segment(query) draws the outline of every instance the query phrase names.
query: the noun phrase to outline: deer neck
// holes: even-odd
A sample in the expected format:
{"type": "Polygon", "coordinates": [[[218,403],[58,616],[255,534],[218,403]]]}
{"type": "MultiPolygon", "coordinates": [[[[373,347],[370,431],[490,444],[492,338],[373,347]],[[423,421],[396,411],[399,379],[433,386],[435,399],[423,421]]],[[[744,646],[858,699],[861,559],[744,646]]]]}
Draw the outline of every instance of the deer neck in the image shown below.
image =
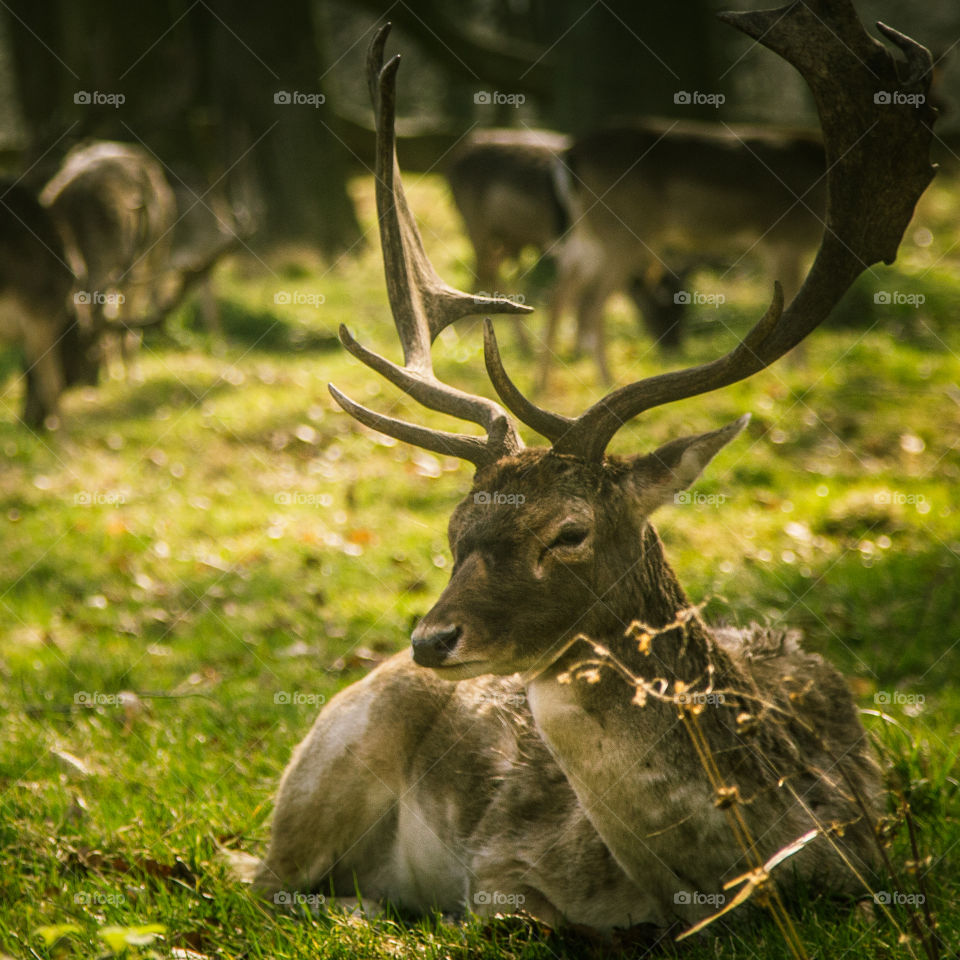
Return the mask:
{"type": "MultiPolygon", "coordinates": [[[[527,684],[528,699],[538,730],[578,796],[587,815],[625,871],[637,883],[646,883],[670,858],[650,855],[659,841],[635,839],[662,832],[668,843],[677,842],[670,824],[713,808],[708,786],[693,757],[676,705],[653,696],[637,699],[638,686],[673,694],[678,678],[702,691],[717,656],[707,628],[695,613],[663,555],[661,542],[651,527],[642,536],[639,561],[621,579],[590,625],[589,640],[575,641],[558,660],[527,684]]],[[[677,884],[673,874],[659,878],[666,889],[677,884]]]]}
{"type": "Polygon", "coordinates": [[[577,663],[596,656],[589,640],[606,650],[634,675],[649,681],[658,678],[694,681],[699,673],[707,669],[711,654],[710,633],[691,604],[664,554],[663,546],[654,528],[647,523],[641,533],[637,551],[616,565],[610,575],[612,584],[597,584],[598,600],[579,628],[585,639],[572,644],[544,675],[553,679],[576,668],[577,663]]]}

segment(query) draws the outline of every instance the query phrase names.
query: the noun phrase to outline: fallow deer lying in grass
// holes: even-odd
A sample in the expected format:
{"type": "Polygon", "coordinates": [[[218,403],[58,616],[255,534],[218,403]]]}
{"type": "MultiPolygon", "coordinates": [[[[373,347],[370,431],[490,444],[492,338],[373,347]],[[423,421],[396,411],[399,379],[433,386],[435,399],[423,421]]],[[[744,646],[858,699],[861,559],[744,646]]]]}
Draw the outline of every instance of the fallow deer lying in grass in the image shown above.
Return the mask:
{"type": "MultiPolygon", "coordinates": [[[[700,921],[727,881],[749,872],[762,879],[776,854],[787,861],[770,876],[854,892],[875,860],[871,819],[881,805],[880,779],[851,696],[835,670],[776,630],[713,630],[699,618],[670,568],[649,516],[693,482],[711,458],[743,429],[745,418],[703,435],[679,438],[642,457],[607,456],[606,446],[623,423],[656,406],[706,393],[761,371],[797,344],[824,319],[855,277],[876,260],[892,261],[916,201],[931,178],[928,112],[875,105],[875,89],[924,91],[928,51],[891,29],[881,28],[907,58],[898,62],[864,32],[848,0],[808,0],[780,11],[728,14],[724,18],[791,61],[809,82],[819,107],[829,166],[829,225],[808,278],[786,310],[778,283],[768,312],[736,348],[713,362],[622,386],[574,419],[545,411],[524,398],[506,375],[489,320],[485,332],[486,369],[506,409],[552,443],[550,449],[525,449],[513,420],[500,404],[441,383],[433,373],[430,346],[443,327],[477,310],[474,298],[444,285],[427,259],[401,186],[394,151],[395,58],[382,67],[386,29],[375,40],[367,66],[378,126],[377,197],[389,299],[405,357],[401,367],[369,351],[340,327],[346,349],[425,406],[482,425],[487,437],[447,433],[402,422],[361,407],[331,386],[336,401],[364,425],[432,451],[465,459],[477,467],[472,493],[455,508],[448,530],[454,565],[449,585],[412,634],[413,655],[400,653],[334,698],[295,752],[280,785],[269,850],[256,879],[261,892],[322,890],[385,900],[410,909],[490,913],[520,906],[538,917],[599,928],[700,921]]],[[[490,301],[492,312],[517,312],[514,303],[490,301]]]]}

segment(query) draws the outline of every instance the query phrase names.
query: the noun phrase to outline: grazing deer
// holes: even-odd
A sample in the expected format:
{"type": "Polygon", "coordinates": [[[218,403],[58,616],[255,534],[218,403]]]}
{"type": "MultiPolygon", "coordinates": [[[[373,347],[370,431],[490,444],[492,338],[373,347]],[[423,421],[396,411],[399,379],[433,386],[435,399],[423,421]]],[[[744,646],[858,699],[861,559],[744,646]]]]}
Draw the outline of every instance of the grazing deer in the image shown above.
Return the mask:
{"type": "Polygon", "coordinates": [[[525,248],[533,246],[540,254],[548,250],[564,233],[569,225],[568,205],[559,186],[563,175],[562,155],[571,145],[570,137],[548,131],[505,129],[488,129],[475,132],[464,139],[453,152],[447,171],[451,192],[475,252],[476,287],[480,292],[497,290],[501,266],[506,259],[517,259],[525,248]]]}
{"type": "MultiPolygon", "coordinates": [[[[503,262],[518,259],[525,248],[532,247],[541,254],[552,250],[569,226],[569,203],[564,188],[566,173],[561,154],[570,146],[570,137],[546,130],[487,129],[475,132],[464,139],[453,152],[446,172],[452,195],[475,253],[475,288],[481,295],[496,296],[503,262]]],[[[527,353],[532,352],[522,319],[516,317],[516,328],[521,348],[527,353]]]]}
{"type": "Polygon", "coordinates": [[[44,188],[40,199],[49,208],[64,239],[76,277],[78,305],[89,315],[89,323],[98,341],[108,335],[117,337],[124,358],[130,339],[136,340],[144,328],[159,325],[195,286],[202,285],[202,310],[211,329],[217,327],[216,304],[209,278],[215,265],[253,231],[254,225],[245,211],[232,208],[221,195],[212,198],[181,181],[177,189],[172,189],[160,164],[138,145],[96,141],[70,152],[56,175],[44,188]]]}
{"type": "MultiPolygon", "coordinates": [[[[772,364],[821,323],[853,280],[872,262],[892,261],[915,204],[929,180],[930,112],[875,105],[875,89],[923,92],[930,63],[928,51],[887,26],[880,29],[906,56],[898,61],[863,31],[849,0],[809,0],[782,10],[722,15],[796,66],[813,90],[824,130],[829,173],[829,224],[809,275],[787,308],[778,283],[768,312],[735,348],[717,360],[623,386],[573,419],[543,410],[522,396],[504,371],[491,323],[485,325],[486,369],[503,405],[444,384],[433,373],[430,345],[445,326],[476,311],[475,298],[444,285],[427,260],[394,159],[396,57],[383,67],[384,27],[370,49],[367,74],[378,119],[376,190],[388,293],[404,357],[402,367],[368,350],[340,327],[347,350],[422,405],[483,426],[486,437],[428,429],[377,414],[330,387],[335,400],[359,422],[416,446],[469,461],[476,467],[473,490],[455,509],[448,528],[454,564],[448,586],[412,633],[412,654],[400,653],[333,698],[295,752],[280,784],[269,850],[255,881],[262,892],[320,889],[360,894],[416,910],[503,912],[521,907],[539,917],[598,928],[699,921],[727,882],[743,874],[776,883],[798,879],[850,892],[874,861],[871,818],[880,806],[880,779],[852,699],[841,677],[819,657],[802,652],[789,632],[709,628],[685,596],[649,519],[654,509],[674,499],[743,428],[747,418],[698,436],[678,438],[645,456],[608,456],[606,446],[623,424],[649,409],[733,384],[772,364]],[[549,449],[527,449],[505,408],[553,444],[549,449]]],[[[524,309],[508,301],[489,300],[493,312],[514,313],[524,309]]]]}
{"type": "Polygon", "coordinates": [[[33,193],[18,183],[4,181],[0,186],[0,341],[19,346],[24,353],[25,387],[22,420],[31,427],[39,427],[57,412],[58,400],[64,388],[81,380],[84,360],[91,346],[72,303],[73,276],[62,240],[47,210],[42,207],[33,193]]]}
{"type": "Polygon", "coordinates": [[[107,330],[120,334],[121,350],[125,344],[125,334],[151,320],[160,310],[166,296],[164,284],[169,272],[176,200],[159,163],[145,150],[133,144],[99,141],[76,148],[68,153],[60,169],[41,192],[40,200],[49,210],[66,244],[77,283],[76,300],[89,312],[92,329],[99,340],[107,330]]]}
{"type": "Polygon", "coordinates": [[[212,275],[213,269],[222,258],[234,251],[255,231],[254,218],[245,207],[233,205],[223,193],[204,188],[198,178],[192,177],[188,180],[180,180],[174,187],[177,215],[172,244],[171,269],[175,279],[167,285],[167,296],[158,309],[153,321],[158,323],[196,287],[199,293],[199,306],[204,326],[211,333],[222,333],[216,295],[212,275]]]}
{"type": "MultiPolygon", "coordinates": [[[[469,135],[454,151],[446,174],[454,200],[475,253],[475,289],[484,294],[499,289],[501,267],[508,259],[516,260],[525,248],[551,254],[559,263],[557,286],[551,296],[556,309],[563,310],[570,301],[586,302],[592,277],[599,273],[592,257],[603,255],[583,228],[574,225],[576,198],[565,156],[573,142],[570,137],[549,130],[485,129],[469,135]]],[[[650,332],[658,342],[671,347],[678,343],[677,305],[671,299],[676,285],[659,277],[650,282],[640,275],[630,278],[626,291],[635,301],[650,332]]],[[[524,327],[517,321],[523,349],[529,349],[524,327]]]]}
{"type": "Polygon", "coordinates": [[[729,263],[731,251],[739,250],[738,259],[751,252],[759,255],[772,275],[780,280],[788,300],[799,290],[802,262],[815,250],[822,228],[825,206],[825,165],[823,143],[813,134],[767,128],[739,128],[701,123],[653,120],[605,129],[578,139],[564,155],[569,172],[572,229],[558,252],[560,280],[550,307],[538,383],[545,386],[555,349],[560,318],[570,309],[577,315],[578,345],[592,347],[601,379],[609,381],[604,332],[604,308],[610,296],[620,289],[632,295],[644,314],[649,331],[665,346],[679,343],[681,303],[669,303],[691,269],[706,262],[729,263]]]}

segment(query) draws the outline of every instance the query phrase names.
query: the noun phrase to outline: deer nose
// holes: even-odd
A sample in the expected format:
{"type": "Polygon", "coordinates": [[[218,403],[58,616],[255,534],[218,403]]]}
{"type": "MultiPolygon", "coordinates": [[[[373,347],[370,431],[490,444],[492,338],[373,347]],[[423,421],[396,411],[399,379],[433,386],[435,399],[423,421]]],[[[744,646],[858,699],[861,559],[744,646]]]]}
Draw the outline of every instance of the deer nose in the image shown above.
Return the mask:
{"type": "Polygon", "coordinates": [[[455,647],[462,633],[462,628],[456,625],[428,626],[421,623],[414,630],[411,636],[413,648],[413,658],[417,664],[428,667],[434,667],[441,666],[455,647]]]}

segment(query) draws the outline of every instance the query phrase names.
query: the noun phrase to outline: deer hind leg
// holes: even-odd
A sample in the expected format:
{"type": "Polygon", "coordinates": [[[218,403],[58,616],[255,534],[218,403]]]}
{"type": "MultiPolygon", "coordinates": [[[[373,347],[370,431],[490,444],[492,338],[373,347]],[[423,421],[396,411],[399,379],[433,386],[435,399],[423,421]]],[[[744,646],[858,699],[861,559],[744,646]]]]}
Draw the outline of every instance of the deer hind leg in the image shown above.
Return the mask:
{"type": "MultiPolygon", "coordinates": [[[[533,356],[533,347],[527,329],[525,316],[521,315],[513,316],[513,322],[518,348],[522,356],[529,359],[533,356]]],[[[523,246],[515,243],[505,244],[505,258],[518,263],[523,252],[523,246]]],[[[493,290],[499,295],[505,295],[499,291],[493,290]]]]}
{"type": "Polygon", "coordinates": [[[543,392],[548,383],[551,364],[556,353],[559,328],[568,305],[578,289],[579,279],[574,265],[564,264],[562,259],[558,258],[558,279],[547,310],[547,319],[542,342],[539,348],[539,357],[537,366],[536,389],[543,392]]]}
{"type": "Polygon", "coordinates": [[[599,378],[603,383],[608,384],[612,380],[607,360],[605,307],[611,295],[619,286],[618,280],[613,274],[605,272],[594,277],[586,289],[580,303],[577,317],[578,327],[578,344],[593,353],[599,378]]]}
{"type": "Polygon", "coordinates": [[[536,386],[541,392],[548,384],[550,366],[556,354],[559,329],[565,315],[570,311],[579,316],[582,301],[595,281],[597,270],[593,247],[581,234],[573,232],[566,238],[557,251],[557,282],[549,304],[545,334],[541,347],[536,386]]]}
{"type": "Polygon", "coordinates": [[[448,809],[417,787],[422,777],[412,773],[423,750],[431,771],[437,764],[426,745],[435,729],[444,727],[439,717],[456,689],[415,664],[407,650],[387,660],[365,678],[338,694],[321,712],[309,734],[297,748],[282,778],[276,803],[268,852],[256,875],[255,887],[266,896],[298,891],[384,900],[416,910],[463,902],[462,866],[448,854],[457,844],[448,809]]]}
{"type": "Polygon", "coordinates": [[[661,349],[669,351],[679,348],[682,341],[684,314],[684,287],[691,271],[688,267],[675,272],[656,262],[647,270],[636,273],[628,282],[627,293],[638,309],[642,332],[646,333],[661,349]]]}
{"type": "Polygon", "coordinates": [[[524,912],[553,927],[565,926],[566,919],[562,912],[539,889],[525,884],[505,882],[503,876],[485,877],[478,875],[468,889],[467,904],[469,911],[482,918],[491,918],[498,914],[515,914],[524,912]]]}
{"type": "Polygon", "coordinates": [[[501,244],[492,237],[485,236],[470,236],[475,252],[475,279],[474,290],[489,296],[495,291],[501,265],[504,258],[504,252],[501,244]]]}
{"type": "MultiPolygon", "coordinates": [[[[506,260],[518,258],[522,250],[493,236],[471,237],[476,255],[476,281],[473,287],[477,293],[487,296],[503,296],[499,286],[502,265],[506,260]]],[[[527,357],[532,356],[533,351],[523,316],[515,316],[514,327],[519,348],[522,354],[527,357]]]]}
{"type": "Polygon", "coordinates": [[[127,329],[118,334],[119,351],[124,374],[127,379],[136,383],[143,383],[145,379],[139,364],[139,352],[142,344],[143,336],[142,330],[136,329],[127,329]]]}

